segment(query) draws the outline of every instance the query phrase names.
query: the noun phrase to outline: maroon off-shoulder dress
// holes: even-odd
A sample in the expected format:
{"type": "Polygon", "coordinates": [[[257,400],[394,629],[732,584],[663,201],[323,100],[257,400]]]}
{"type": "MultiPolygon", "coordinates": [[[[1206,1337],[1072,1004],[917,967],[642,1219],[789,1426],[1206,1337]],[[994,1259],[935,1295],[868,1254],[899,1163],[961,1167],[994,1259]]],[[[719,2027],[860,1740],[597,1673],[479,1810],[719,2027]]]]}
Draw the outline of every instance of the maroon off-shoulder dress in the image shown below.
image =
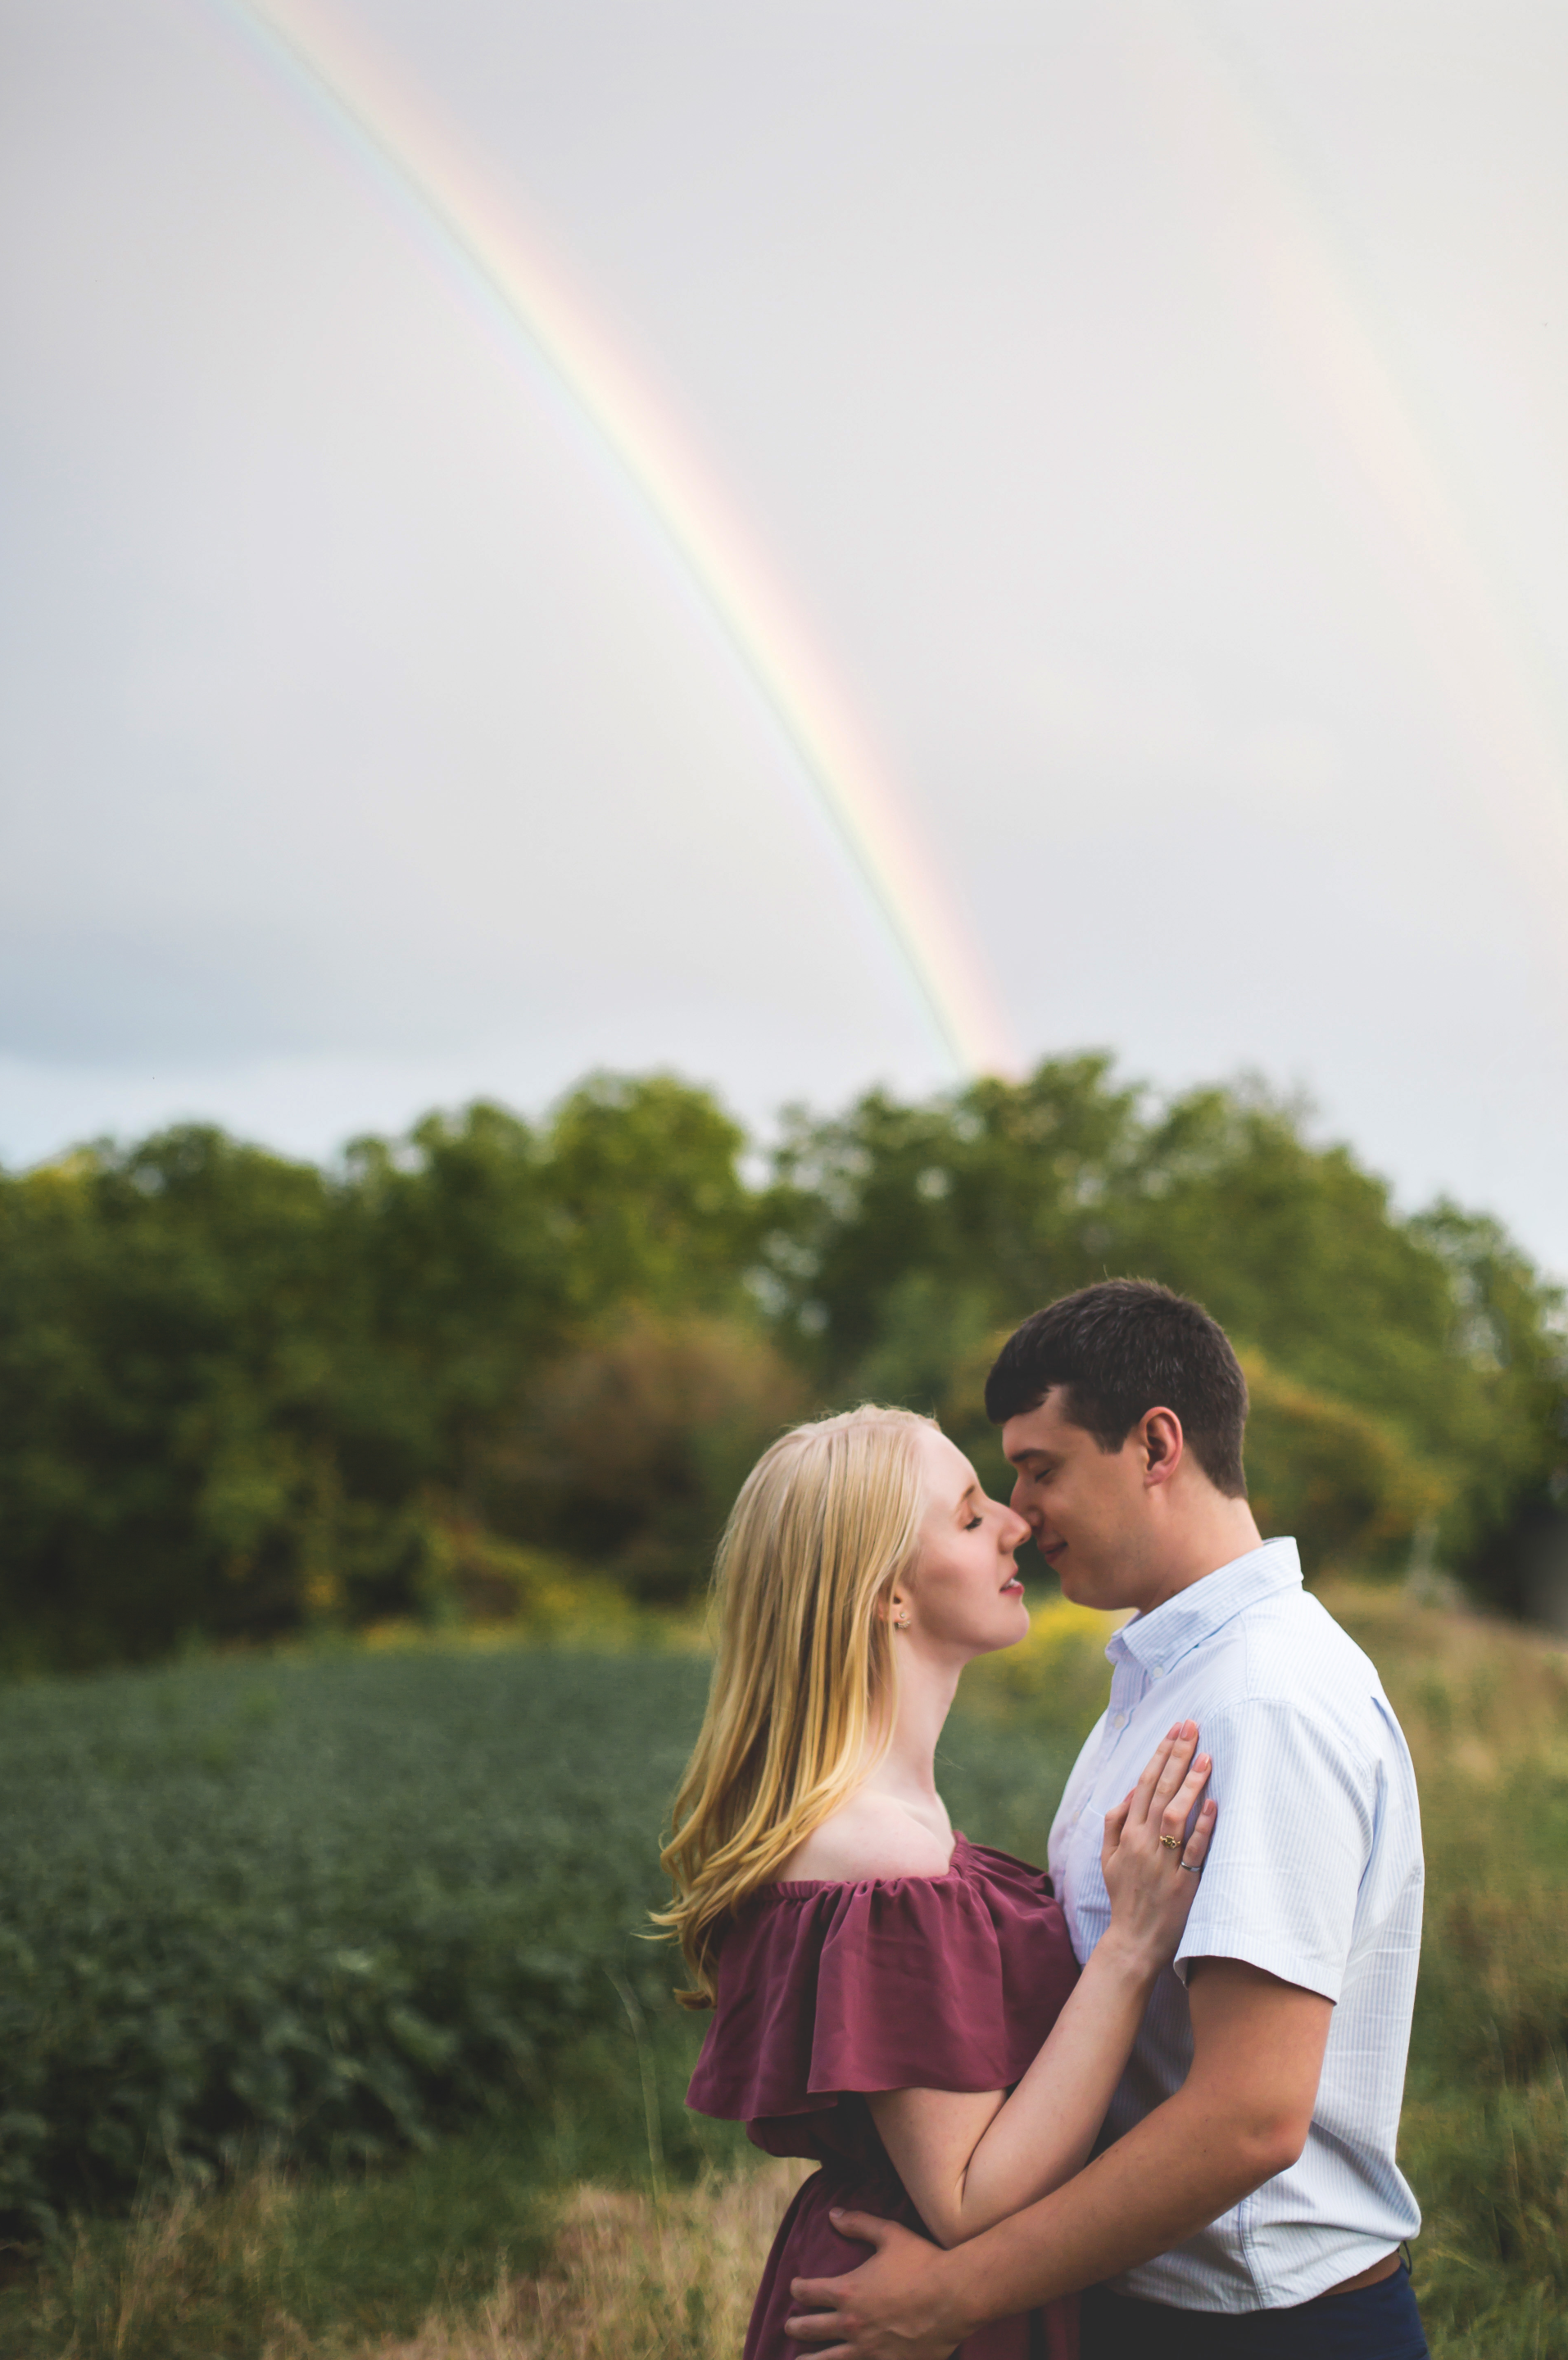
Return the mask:
{"type": "MultiPolygon", "coordinates": [[[[822,2165],[791,2202],[768,2257],[745,2345],[745,2360],[799,2360],[805,2350],[784,2334],[793,2277],[837,2277],[867,2258],[867,2248],[838,2235],[827,2216],[830,2204],[872,2212],[929,2235],[878,2138],[866,2094],[912,2086],[974,2093],[1012,2087],[1050,2033],[1078,1974],[1062,1910],[1043,1873],[958,1835],[950,1869],[940,1877],[850,1883],[786,1882],[761,1888],[726,1930],[719,1956],[716,2009],[687,2097],[693,2110],[746,2123],[750,2139],[772,2155],[813,2158],[822,2165]]],[[[962,2360],[1076,2360],[1076,2299],[987,2325],[964,2341],[962,2360]]]]}

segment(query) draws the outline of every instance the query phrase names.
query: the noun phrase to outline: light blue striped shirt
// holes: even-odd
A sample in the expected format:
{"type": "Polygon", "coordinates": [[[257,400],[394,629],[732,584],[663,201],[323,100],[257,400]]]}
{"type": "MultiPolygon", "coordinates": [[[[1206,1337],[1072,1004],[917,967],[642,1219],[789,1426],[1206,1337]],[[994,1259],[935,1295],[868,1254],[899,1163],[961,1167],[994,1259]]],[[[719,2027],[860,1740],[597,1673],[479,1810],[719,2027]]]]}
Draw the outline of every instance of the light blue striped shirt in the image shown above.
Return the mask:
{"type": "Polygon", "coordinates": [[[1408,1749],[1372,1663],[1303,1588],[1294,1541],[1280,1538],[1214,1572],[1116,1633],[1105,1651],[1114,1669],[1109,1706],[1082,1750],[1051,1833],[1049,1862],[1078,1959],[1086,1960],[1110,1921],[1099,1858],[1104,1814],[1122,1799],[1171,1722],[1193,1717],[1214,1762],[1210,1788],[1220,1806],[1216,1831],[1175,1964],[1160,1980],[1101,2138],[1102,2147],[1131,2127],[1181,2085],[1192,2056],[1184,1962],[1209,1955],[1241,1960],[1335,2002],[1312,2125],[1302,2157],[1195,2237],[1111,2283],[1121,2292],[1187,2309],[1242,2311],[1299,2304],[1375,2263],[1420,2228],[1420,2211],[1394,2160],[1420,1947],[1423,1870],[1416,1786],[1408,1749]]]}

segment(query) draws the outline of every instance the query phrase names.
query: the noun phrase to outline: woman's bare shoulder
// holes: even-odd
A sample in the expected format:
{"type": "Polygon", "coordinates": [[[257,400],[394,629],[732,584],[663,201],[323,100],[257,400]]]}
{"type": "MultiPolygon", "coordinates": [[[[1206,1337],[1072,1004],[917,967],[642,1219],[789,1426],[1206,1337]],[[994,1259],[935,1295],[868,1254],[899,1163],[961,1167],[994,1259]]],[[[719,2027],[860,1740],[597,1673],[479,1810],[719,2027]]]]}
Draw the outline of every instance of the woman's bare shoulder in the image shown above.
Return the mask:
{"type": "Polygon", "coordinates": [[[951,1866],[952,1844],[924,1827],[889,1797],[864,1791],[852,1797],[815,1829],[779,1871],[779,1881],[857,1883],[904,1877],[927,1878],[943,1875],[951,1866]]]}

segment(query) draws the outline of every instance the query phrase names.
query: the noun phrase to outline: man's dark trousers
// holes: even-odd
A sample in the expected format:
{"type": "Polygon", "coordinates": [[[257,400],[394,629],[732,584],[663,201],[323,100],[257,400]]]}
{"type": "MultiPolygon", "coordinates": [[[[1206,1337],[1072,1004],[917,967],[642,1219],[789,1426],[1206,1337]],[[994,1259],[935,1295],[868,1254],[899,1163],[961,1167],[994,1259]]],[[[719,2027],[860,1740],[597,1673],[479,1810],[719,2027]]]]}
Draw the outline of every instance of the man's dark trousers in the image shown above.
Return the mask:
{"type": "Polygon", "coordinates": [[[1407,2267],[1402,2264],[1397,2272],[1377,2283],[1347,2294],[1324,2296],[1295,2307],[1243,2313],[1187,2310],[1119,2296],[1102,2287],[1090,2289],[1083,2299],[1080,2360],[1430,2360],[1407,2267]]]}

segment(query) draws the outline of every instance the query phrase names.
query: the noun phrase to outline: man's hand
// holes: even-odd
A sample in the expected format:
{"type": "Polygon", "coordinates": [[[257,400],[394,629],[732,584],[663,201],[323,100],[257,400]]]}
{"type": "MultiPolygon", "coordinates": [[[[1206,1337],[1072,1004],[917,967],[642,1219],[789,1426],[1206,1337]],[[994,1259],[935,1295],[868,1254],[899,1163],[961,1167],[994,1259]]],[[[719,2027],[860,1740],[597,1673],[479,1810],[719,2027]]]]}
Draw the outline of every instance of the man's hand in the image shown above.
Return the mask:
{"type": "Polygon", "coordinates": [[[1189,1973],[1194,2059],[1183,2087],[1053,2193],[946,2251],[889,2223],[858,2212],[834,2216],[841,2233],[876,2246],[874,2259],[838,2279],[794,2281],[800,2311],[785,2324],[810,2360],[942,2360],[981,2323],[1019,2313],[1123,2271],[1183,2241],[1297,2158],[1308,2136],[1333,2009],[1330,2000],[1236,1960],[1195,1961],[1189,1973]]]}
{"type": "Polygon", "coordinates": [[[833,2279],[793,2279],[790,2292],[801,2310],[785,2322],[787,2333],[802,2345],[802,2360],[946,2360],[975,2322],[958,2317],[943,2296],[942,2282],[947,2257],[942,2249],[898,2224],[866,2213],[833,2211],[831,2216],[838,2234],[877,2248],[871,2259],[849,2274],[833,2279]]]}

